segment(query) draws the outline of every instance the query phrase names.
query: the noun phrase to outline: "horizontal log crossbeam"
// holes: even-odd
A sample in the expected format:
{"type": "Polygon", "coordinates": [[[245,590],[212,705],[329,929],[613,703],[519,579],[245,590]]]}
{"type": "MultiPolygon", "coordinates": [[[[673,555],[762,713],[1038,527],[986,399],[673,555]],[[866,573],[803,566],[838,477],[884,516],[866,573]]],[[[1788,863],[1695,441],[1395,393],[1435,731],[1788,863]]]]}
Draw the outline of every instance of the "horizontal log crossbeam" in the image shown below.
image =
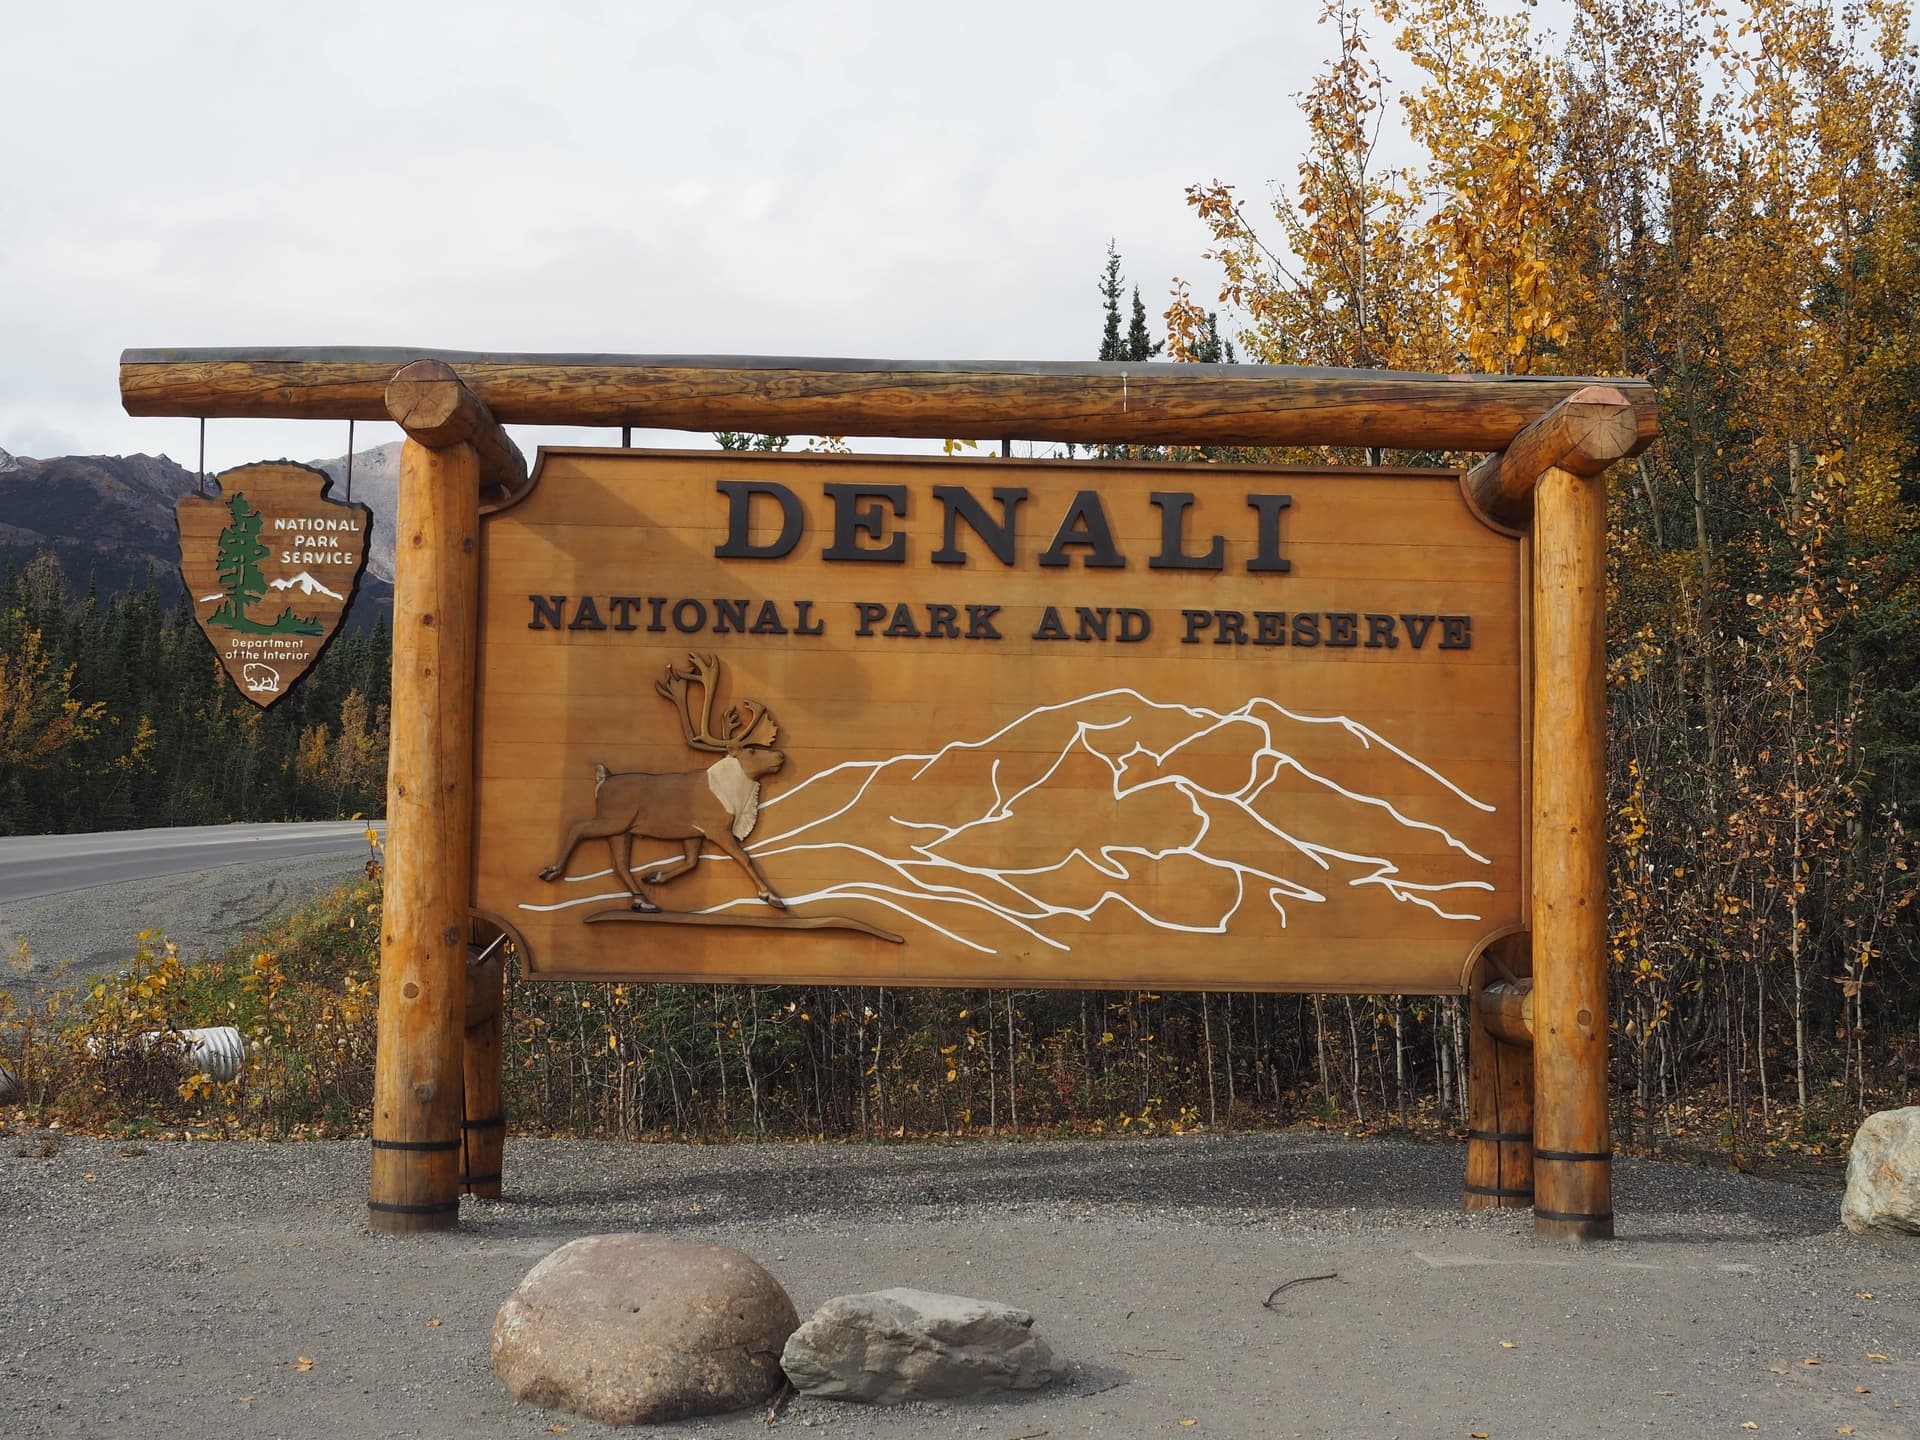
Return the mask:
{"type": "Polygon", "coordinates": [[[123,405],[129,415],[387,420],[386,386],[400,367],[425,358],[448,365],[502,424],[629,426],[696,431],[730,430],[920,438],[1019,438],[1043,441],[1217,445],[1325,445],[1468,452],[1501,451],[1554,408],[1596,382],[1615,390],[1632,411],[1636,444],[1649,442],[1659,423],[1652,389],[1645,381],[1526,376],[1430,375],[1371,370],[1248,365],[956,362],[756,357],[506,354],[389,348],[126,350],[119,366],[123,405]]]}
{"type": "Polygon", "coordinates": [[[1549,469],[1558,469],[1585,479],[1600,475],[1610,464],[1644,450],[1653,435],[1642,430],[1643,416],[1620,382],[1584,385],[1516,435],[1508,446],[1471,468],[1462,484],[1471,503],[1484,515],[1503,525],[1524,526],[1532,516],[1534,486],[1549,469]]]}
{"type": "Polygon", "coordinates": [[[1534,1044],[1534,1017],[1533,980],[1529,977],[1514,981],[1492,981],[1482,988],[1474,999],[1481,1024],[1497,1039],[1508,1044],[1530,1047],[1534,1044]]]}
{"type": "Polygon", "coordinates": [[[529,471],[523,455],[486,406],[444,361],[423,358],[404,366],[388,380],[384,393],[387,415],[413,439],[433,450],[466,442],[473,446],[478,460],[481,492],[497,506],[512,502],[529,484],[529,471]]]}

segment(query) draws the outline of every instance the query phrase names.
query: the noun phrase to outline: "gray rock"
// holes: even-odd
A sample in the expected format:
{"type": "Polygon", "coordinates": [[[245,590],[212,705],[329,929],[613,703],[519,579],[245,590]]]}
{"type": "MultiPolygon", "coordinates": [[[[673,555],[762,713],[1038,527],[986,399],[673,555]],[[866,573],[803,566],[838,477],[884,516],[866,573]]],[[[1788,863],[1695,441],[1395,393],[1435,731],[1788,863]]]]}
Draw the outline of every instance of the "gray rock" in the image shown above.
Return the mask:
{"type": "Polygon", "coordinates": [[[1871,1114],[1859,1127],[1850,1151],[1842,1218],[1847,1229],[1858,1236],[1875,1230],[1920,1235],[1920,1105],[1871,1114]]]}
{"type": "Polygon", "coordinates": [[[787,1340],[780,1364],[801,1393],[884,1405],[997,1391],[1035,1389],[1056,1378],[1055,1361],[1046,1343],[1032,1332],[1031,1314],[999,1303],[905,1288],[831,1298],[787,1340]]]}
{"type": "Polygon", "coordinates": [[[778,1357],[798,1318],[789,1296],[775,1279],[744,1253],[728,1247],[675,1241],[641,1234],[587,1236],[565,1245],[535,1266],[500,1308],[491,1334],[494,1370],[519,1401],[566,1410],[610,1425],[658,1422],[736,1410],[765,1400],[782,1384],[778,1357]]]}

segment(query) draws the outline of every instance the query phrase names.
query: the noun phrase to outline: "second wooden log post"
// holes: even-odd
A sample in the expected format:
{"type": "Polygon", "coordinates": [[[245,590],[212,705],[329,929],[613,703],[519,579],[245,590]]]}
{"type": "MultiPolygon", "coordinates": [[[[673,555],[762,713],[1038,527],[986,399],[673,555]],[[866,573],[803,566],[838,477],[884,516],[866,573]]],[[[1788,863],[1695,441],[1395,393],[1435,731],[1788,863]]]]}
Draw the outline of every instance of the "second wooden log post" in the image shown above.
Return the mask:
{"type": "MultiPolygon", "coordinates": [[[[1532,1036],[1523,1029],[1517,1034],[1492,1024],[1488,1004],[1491,957],[1477,966],[1468,1009],[1468,1141],[1463,1203],[1466,1210],[1531,1207],[1535,1199],[1532,1156],[1535,1117],[1532,1036]]],[[[1524,937],[1497,942],[1504,970],[1526,967],[1524,937]]]]}
{"type": "Polygon", "coordinates": [[[1572,1241],[1611,1238],[1613,1231],[1608,1093],[1607,908],[1606,895],[1604,565],[1605,481],[1550,467],[1534,491],[1533,558],[1532,944],[1535,1117],[1534,1175],[1536,1231],[1572,1241]]]}
{"type": "Polygon", "coordinates": [[[496,1199],[502,1195],[505,1119],[502,1099],[503,951],[504,936],[496,936],[488,944],[472,946],[468,966],[464,1048],[465,1070],[465,1104],[461,1182],[467,1195],[496,1199]]]}

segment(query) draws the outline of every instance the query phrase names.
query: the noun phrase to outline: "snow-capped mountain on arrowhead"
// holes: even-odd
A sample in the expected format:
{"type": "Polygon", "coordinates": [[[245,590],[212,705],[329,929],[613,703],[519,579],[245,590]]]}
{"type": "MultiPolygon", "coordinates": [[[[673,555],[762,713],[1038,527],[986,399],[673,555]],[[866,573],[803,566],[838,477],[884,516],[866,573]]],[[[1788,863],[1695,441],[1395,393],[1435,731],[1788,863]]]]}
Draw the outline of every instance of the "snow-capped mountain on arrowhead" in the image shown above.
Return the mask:
{"type": "Polygon", "coordinates": [[[832,851],[840,878],[805,899],[864,899],[985,948],[1077,948],[1120,924],[1175,934],[1226,933],[1246,925],[1284,929],[1306,915],[1386,906],[1425,923],[1473,928],[1489,913],[1494,867],[1486,837],[1493,807],[1347,717],[1300,715],[1262,698],[1228,711],[1156,702],[1123,688],[1035,709],[988,737],[955,741],[932,751],[845,763],[802,780],[767,801],[751,850],[767,863],[784,853],[832,851]]]}
{"type": "Polygon", "coordinates": [[[297,589],[308,596],[318,593],[339,601],[344,598],[304,570],[293,576],[269,582],[272,589],[279,590],[297,589]]]}

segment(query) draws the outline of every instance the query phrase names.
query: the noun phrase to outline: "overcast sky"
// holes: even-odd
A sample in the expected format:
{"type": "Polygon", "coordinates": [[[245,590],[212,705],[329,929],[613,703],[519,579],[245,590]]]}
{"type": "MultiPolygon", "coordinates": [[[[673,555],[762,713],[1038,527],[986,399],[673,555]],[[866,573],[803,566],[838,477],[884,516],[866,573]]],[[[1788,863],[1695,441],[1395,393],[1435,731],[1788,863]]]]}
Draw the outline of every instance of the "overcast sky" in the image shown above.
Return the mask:
{"type": "MultiPolygon", "coordinates": [[[[115,365],[123,347],[352,344],[508,350],[840,355],[889,358],[1092,359],[1102,319],[1095,287],[1112,236],[1156,321],[1176,273],[1208,300],[1218,287],[1183,189],[1218,176],[1253,194],[1292,170],[1302,137],[1294,99],[1332,42],[1312,0],[1214,0],[910,4],[744,3],[168,4],[6,6],[6,141],[0,144],[0,447],[21,455],[148,451],[195,463],[194,421],[126,418],[118,407],[115,365]]],[[[270,457],[316,458],[344,450],[344,423],[212,421],[209,469],[270,457]]],[[[522,445],[587,438],[529,428],[522,445]]],[[[361,446],[399,432],[362,425],[361,446]]]]}

